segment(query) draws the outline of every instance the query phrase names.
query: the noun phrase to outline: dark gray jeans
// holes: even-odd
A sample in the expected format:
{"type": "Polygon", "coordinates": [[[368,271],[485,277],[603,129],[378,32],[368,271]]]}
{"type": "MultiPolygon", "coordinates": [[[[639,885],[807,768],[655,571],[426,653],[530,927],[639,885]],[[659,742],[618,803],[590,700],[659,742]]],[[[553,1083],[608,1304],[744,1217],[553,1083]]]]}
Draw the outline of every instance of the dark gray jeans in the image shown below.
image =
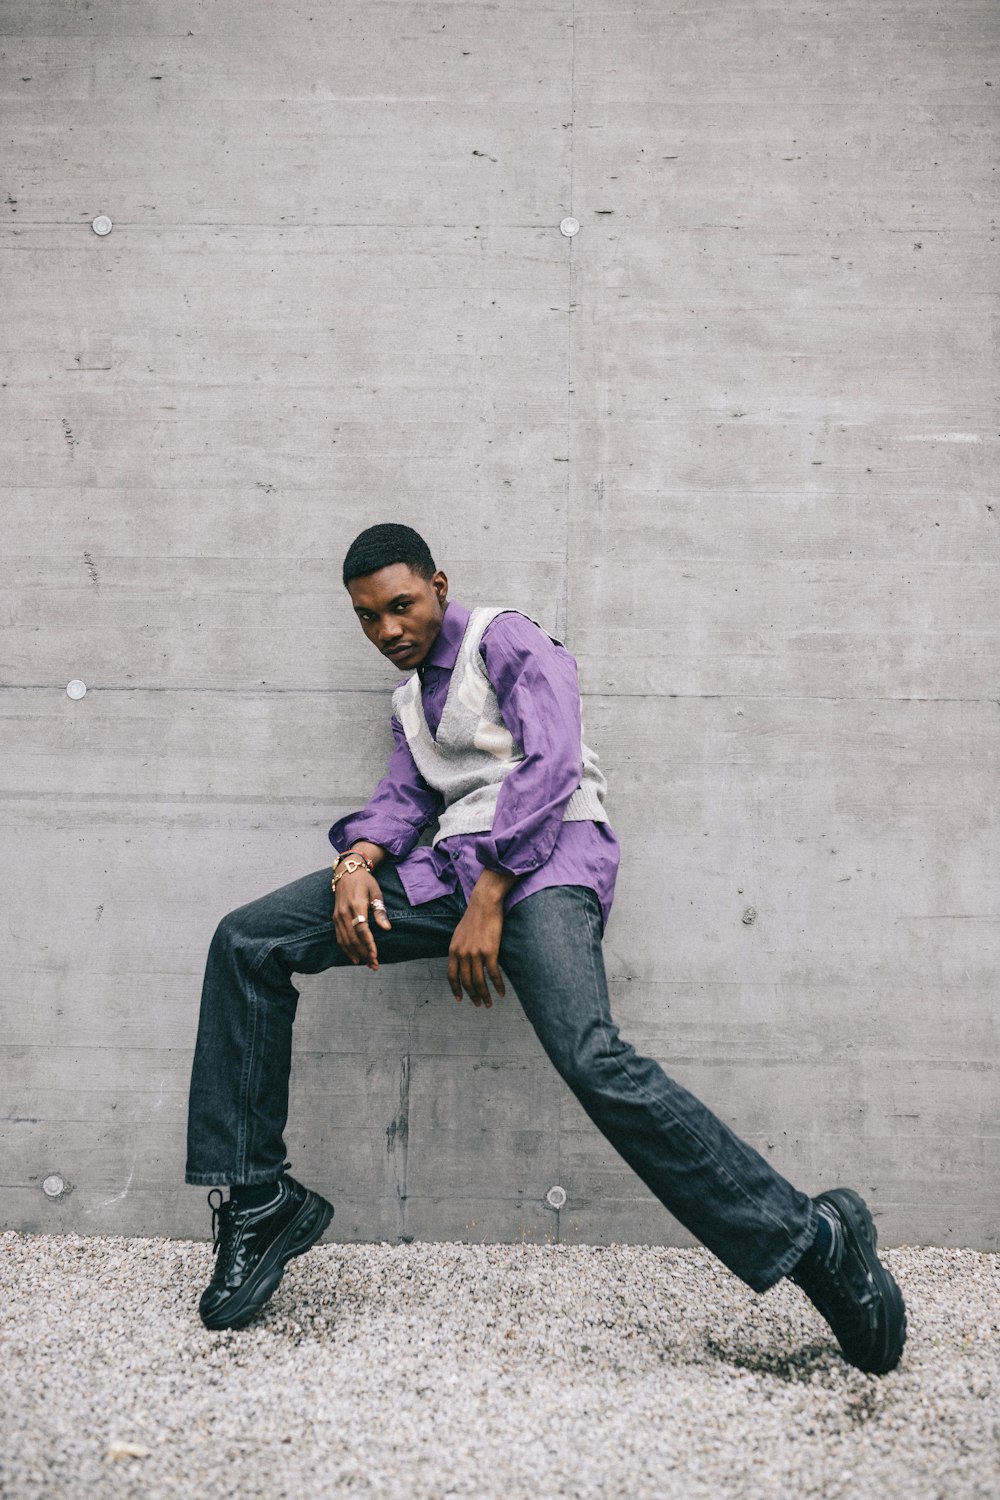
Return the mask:
{"type": "MultiPolygon", "coordinates": [[[[585,887],[563,886],[542,890],[518,903],[507,915],[499,959],[542,1046],[595,1125],[674,1216],[753,1289],[763,1292],[792,1268],[815,1234],[815,1206],[685,1089],[621,1038],[611,1016],[601,947],[602,921],[597,897],[585,887]]],[[[211,945],[205,976],[189,1103],[187,1182],[201,1185],[250,1184],[282,1176],[293,1024],[298,997],[291,975],[317,973],[349,962],[335,942],[328,866],[231,913],[221,922],[211,945]]],[[[380,963],[444,956],[466,903],[460,894],[411,907],[394,868],[386,863],[377,872],[393,930],[377,934],[380,963]]]]}

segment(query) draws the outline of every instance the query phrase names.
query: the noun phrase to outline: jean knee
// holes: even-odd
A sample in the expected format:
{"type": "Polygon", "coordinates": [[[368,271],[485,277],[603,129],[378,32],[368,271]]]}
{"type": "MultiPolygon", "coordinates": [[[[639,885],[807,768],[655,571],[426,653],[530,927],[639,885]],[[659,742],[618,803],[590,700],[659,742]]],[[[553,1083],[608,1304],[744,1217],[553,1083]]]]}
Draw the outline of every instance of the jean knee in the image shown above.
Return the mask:
{"type": "Polygon", "coordinates": [[[577,1096],[583,1098],[595,1098],[603,1095],[615,1084],[620,1074],[620,1056],[626,1049],[617,1037],[602,1033],[592,1033],[585,1037],[568,1039],[552,1053],[552,1060],[563,1079],[577,1096]]]}
{"type": "Polygon", "coordinates": [[[237,908],[223,917],[217,926],[210,945],[210,955],[216,959],[225,961],[234,958],[246,944],[248,936],[244,916],[245,908],[237,908]]]}

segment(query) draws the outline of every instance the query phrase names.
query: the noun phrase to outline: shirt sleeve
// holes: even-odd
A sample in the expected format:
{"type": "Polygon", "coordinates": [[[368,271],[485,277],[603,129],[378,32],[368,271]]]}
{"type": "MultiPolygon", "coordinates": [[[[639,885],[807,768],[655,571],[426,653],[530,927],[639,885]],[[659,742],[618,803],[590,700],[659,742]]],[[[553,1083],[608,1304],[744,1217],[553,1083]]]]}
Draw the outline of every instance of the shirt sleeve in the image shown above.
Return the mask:
{"type": "Polygon", "coordinates": [[[380,845],[392,856],[400,860],[410,853],[426,826],[437,819],[440,809],[440,798],[422,777],[414,761],[398,718],[392,715],[391,726],[395,742],[386,772],[363,809],[337,821],[329,831],[330,843],[337,849],[363,838],[380,845]]]}
{"type": "Polygon", "coordinates": [[[552,852],[561,829],[564,810],[572,793],[580,786],[582,774],[581,709],[576,664],[572,656],[526,617],[511,612],[499,615],[483,634],[481,653],[506,726],[523,751],[524,759],[505,777],[500,790],[490,833],[477,839],[475,853],[485,868],[498,869],[520,876],[543,865],[552,852]]]}

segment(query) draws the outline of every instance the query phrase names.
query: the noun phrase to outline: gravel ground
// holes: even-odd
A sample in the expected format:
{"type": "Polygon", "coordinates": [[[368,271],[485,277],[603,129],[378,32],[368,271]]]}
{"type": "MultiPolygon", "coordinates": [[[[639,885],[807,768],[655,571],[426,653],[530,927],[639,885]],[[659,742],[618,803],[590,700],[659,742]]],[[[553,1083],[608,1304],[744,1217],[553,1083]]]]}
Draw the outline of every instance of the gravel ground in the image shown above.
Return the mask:
{"type": "Polygon", "coordinates": [[[322,1245],[290,1265],[280,1289],[255,1325],[242,1332],[206,1333],[196,1318],[195,1301],[212,1268],[207,1244],[150,1239],[0,1236],[0,1491],[6,1500],[40,1496],[309,1499],[342,1494],[385,1497],[614,1497],[697,1500],[706,1497],[995,1500],[1000,1493],[1000,1257],[962,1250],[900,1249],[884,1254],[909,1302],[910,1337],[900,1368],[885,1378],[863,1375],[840,1360],[818,1315],[788,1282],[757,1298],[701,1250],[611,1246],[322,1245]]]}

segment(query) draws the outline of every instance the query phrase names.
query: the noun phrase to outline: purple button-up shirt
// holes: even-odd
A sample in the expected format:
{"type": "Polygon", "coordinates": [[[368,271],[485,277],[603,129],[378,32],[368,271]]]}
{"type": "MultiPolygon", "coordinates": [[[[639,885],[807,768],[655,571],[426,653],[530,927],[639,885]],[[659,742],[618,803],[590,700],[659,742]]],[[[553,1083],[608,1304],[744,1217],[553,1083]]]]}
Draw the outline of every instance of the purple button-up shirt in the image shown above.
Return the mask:
{"type": "MultiPolygon", "coordinates": [[[[581,708],[575,660],[524,615],[505,613],[495,617],[483,634],[480,651],[506,726],[525,757],[502,781],[491,830],[448,838],[434,847],[415,847],[422,831],[437,820],[442,801],[417,770],[400,721],[393,715],[391,725],[395,742],[386,774],[363,809],[340,820],[330,829],[330,841],[338,850],[361,838],[380,845],[393,857],[409,901],[415,906],[461,888],[467,901],[483,869],[506,871],[519,877],[505,899],[505,910],[538,890],[557,885],[581,885],[596,892],[606,924],[610,911],[619,861],[619,845],[607,822],[563,821],[564,808],[581,781],[581,708]]],[[[458,652],[469,621],[469,611],[454,600],[447,605],[438,639],[420,668],[422,703],[429,730],[436,736],[458,652]]]]}

